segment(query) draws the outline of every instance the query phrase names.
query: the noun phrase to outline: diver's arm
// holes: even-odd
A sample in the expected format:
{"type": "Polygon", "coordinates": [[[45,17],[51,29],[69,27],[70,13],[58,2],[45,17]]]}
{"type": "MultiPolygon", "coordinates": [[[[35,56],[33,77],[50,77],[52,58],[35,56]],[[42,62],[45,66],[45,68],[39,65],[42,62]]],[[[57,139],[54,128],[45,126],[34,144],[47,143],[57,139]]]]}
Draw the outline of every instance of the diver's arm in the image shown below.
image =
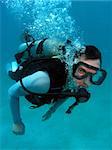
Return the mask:
{"type": "MultiPolygon", "coordinates": [[[[19,134],[20,131],[17,131],[19,127],[20,129],[21,130],[22,130],[21,128],[25,128],[24,127],[24,123],[23,125],[20,113],[19,98],[20,96],[24,96],[28,94],[26,91],[24,91],[19,81],[18,82],[14,84],[14,85],[10,87],[8,91],[10,102],[10,106],[13,120],[14,126],[16,128],[12,129],[15,130],[14,132],[19,132],[16,134],[19,134]]],[[[39,71],[35,73],[22,79],[23,80],[23,84],[24,84],[26,88],[34,92],[41,93],[47,93],[49,89],[50,85],[50,79],[47,73],[42,71],[39,71]]]]}
{"type": "MultiPolygon", "coordinates": [[[[42,93],[47,93],[49,89],[50,85],[50,80],[49,76],[46,72],[40,71],[39,71],[35,73],[22,79],[24,86],[29,90],[33,92],[42,93]]],[[[23,90],[22,85],[21,86],[20,81],[19,81],[13,85],[9,90],[8,93],[9,93],[10,103],[13,119],[13,120],[16,124],[16,122],[21,122],[20,114],[19,109],[19,98],[20,96],[24,96],[29,93],[27,93],[27,92],[23,90]]]]}
{"type": "Polygon", "coordinates": [[[22,121],[20,115],[19,99],[20,96],[25,96],[27,94],[22,88],[20,82],[15,83],[13,86],[12,86],[9,88],[8,93],[10,102],[10,106],[13,119],[13,122],[16,123],[21,123],[22,121]]]}
{"type": "Polygon", "coordinates": [[[53,105],[54,106],[51,106],[49,110],[42,116],[42,121],[44,121],[50,118],[53,113],[67,100],[66,98],[64,99],[60,99],[56,101],[53,105]]]}

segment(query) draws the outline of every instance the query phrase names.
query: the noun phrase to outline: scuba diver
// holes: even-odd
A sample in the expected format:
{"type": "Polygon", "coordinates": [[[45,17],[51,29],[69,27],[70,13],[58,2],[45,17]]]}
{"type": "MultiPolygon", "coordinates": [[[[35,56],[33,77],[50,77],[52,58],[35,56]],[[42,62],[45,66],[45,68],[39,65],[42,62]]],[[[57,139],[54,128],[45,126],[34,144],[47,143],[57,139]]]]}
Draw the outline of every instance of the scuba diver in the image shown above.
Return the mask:
{"type": "Polygon", "coordinates": [[[26,33],[25,38],[25,43],[21,44],[18,50],[19,50],[15,56],[16,61],[9,64],[7,70],[9,77],[17,82],[9,88],[8,92],[10,100],[10,104],[13,121],[12,129],[13,133],[18,134],[16,135],[21,135],[25,133],[25,126],[20,116],[19,99],[23,95],[27,100],[33,104],[32,109],[37,108],[46,104],[52,104],[49,110],[43,115],[42,119],[43,121],[49,119],[53,113],[57,110],[58,107],[66,101],[68,97],[75,97],[75,102],[67,109],[66,113],[70,114],[75,106],[81,103],[88,101],[90,97],[90,93],[86,90],[91,84],[98,85],[102,84],[106,76],[106,71],[102,69],[102,64],[101,53],[95,46],[89,45],[85,45],[78,50],[73,50],[75,49],[70,40],[68,40],[64,43],[54,40],[47,38],[39,41],[35,40],[32,36],[26,33]],[[67,49],[68,46],[72,47],[73,52],[72,55],[67,55],[68,50],[67,49]],[[66,61],[69,56],[70,59],[73,58],[72,63],[68,64],[66,61]],[[75,86],[69,86],[69,83],[71,83],[75,86]]]}

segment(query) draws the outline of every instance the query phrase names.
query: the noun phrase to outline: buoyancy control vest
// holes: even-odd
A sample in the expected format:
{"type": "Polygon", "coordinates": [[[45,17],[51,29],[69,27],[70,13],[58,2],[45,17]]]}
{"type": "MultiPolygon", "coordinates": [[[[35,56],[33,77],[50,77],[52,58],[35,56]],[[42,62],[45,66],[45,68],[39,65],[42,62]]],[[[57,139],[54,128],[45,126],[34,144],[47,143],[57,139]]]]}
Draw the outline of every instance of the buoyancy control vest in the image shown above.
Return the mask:
{"type": "MultiPolygon", "coordinates": [[[[44,71],[48,72],[49,76],[50,76],[51,88],[57,87],[57,86],[59,87],[63,85],[61,84],[64,84],[66,76],[66,74],[65,63],[61,61],[61,60],[57,58],[47,57],[44,56],[40,57],[39,54],[41,54],[43,51],[43,44],[46,39],[43,40],[39,43],[36,51],[37,55],[36,57],[32,57],[30,53],[29,56],[27,59],[27,60],[20,64],[20,66],[19,66],[16,74],[20,74],[19,75],[16,79],[17,82],[19,80],[38,71],[44,71]],[[19,67],[21,68],[23,69],[19,69],[19,67]]],[[[32,43],[27,49],[28,49],[29,52],[30,50],[33,45],[32,43]]],[[[25,51],[27,51],[26,49],[25,51]]]]}
{"type": "MultiPolygon", "coordinates": [[[[20,81],[24,89],[24,90],[28,91],[27,90],[24,86],[22,82],[22,79],[27,76],[32,74],[38,71],[45,71],[49,74],[50,80],[50,87],[48,93],[59,92],[61,92],[63,86],[66,82],[67,73],[65,67],[65,63],[63,62],[61,62],[61,60],[57,58],[48,57],[44,56],[40,57],[43,51],[43,45],[44,41],[48,38],[45,38],[39,43],[37,48],[36,51],[37,56],[32,58],[31,49],[34,45],[35,40],[33,39],[29,46],[27,42],[26,41],[27,47],[23,52],[21,52],[16,54],[15,56],[16,60],[19,65],[18,69],[14,72],[9,72],[9,76],[14,80],[16,81],[20,81]],[[23,62],[21,61],[22,57],[25,54],[27,54],[28,58],[24,61],[23,62]]],[[[35,99],[32,103],[32,99],[34,99],[34,94],[29,91],[28,90],[29,94],[30,95],[26,96],[26,99],[30,101],[31,103],[36,104],[35,99]]],[[[41,100],[41,102],[43,98],[42,97],[44,97],[44,103],[45,101],[47,102],[49,101],[54,97],[50,96],[49,96],[45,95],[47,96],[41,96],[41,100]]],[[[37,95],[36,98],[38,97],[37,95]]]]}
{"type": "Polygon", "coordinates": [[[22,83],[22,78],[24,78],[26,76],[33,74],[35,72],[39,71],[43,71],[47,72],[50,78],[50,87],[48,93],[50,93],[61,92],[66,82],[67,74],[65,67],[65,64],[60,61],[59,59],[55,58],[50,58],[46,59],[42,59],[38,60],[37,58],[37,60],[35,59],[30,62],[26,65],[28,67],[25,67],[22,71],[20,78],[21,79],[19,79],[25,91],[29,92],[29,96],[26,96],[26,99],[30,101],[31,103],[36,104],[38,103],[38,105],[40,101],[44,103],[50,103],[53,98],[54,101],[59,97],[55,96],[56,97],[50,95],[50,96],[46,94],[46,95],[41,96],[40,97],[38,93],[37,92],[38,96],[31,92],[26,89],[22,83]]]}
{"type": "Polygon", "coordinates": [[[17,80],[18,81],[25,77],[34,73],[38,71],[44,71],[48,73],[50,78],[50,83],[51,83],[50,87],[53,88],[61,87],[61,86],[65,84],[66,80],[67,73],[66,71],[64,62],[61,62],[61,60],[57,58],[43,58],[37,59],[35,58],[29,61],[24,62],[22,67],[24,68],[19,72],[21,72],[17,80]]]}
{"type": "MultiPolygon", "coordinates": [[[[38,54],[40,54],[42,53],[43,49],[43,44],[46,39],[45,39],[41,41],[37,48],[37,52],[38,50],[37,57],[32,57],[30,50],[33,45],[35,41],[32,42],[25,51],[16,55],[15,56],[17,61],[20,65],[16,71],[17,72],[9,72],[9,76],[14,80],[16,81],[20,81],[21,84],[24,90],[25,90],[30,94],[25,96],[25,98],[33,104],[37,105],[37,107],[41,106],[47,103],[47,104],[57,101],[60,96],[63,96],[60,98],[65,98],[69,96],[75,96],[76,98],[76,102],[72,105],[69,108],[67,112],[69,114],[74,107],[74,106],[78,105],[80,98],[80,97],[84,97],[86,94],[86,101],[89,99],[90,95],[85,89],[80,89],[80,90],[77,94],[75,91],[71,93],[72,92],[68,93],[62,93],[63,89],[63,87],[66,83],[67,75],[67,71],[65,67],[66,66],[64,62],[57,58],[48,57],[41,57],[43,58],[38,57],[38,54]],[[45,71],[49,74],[50,80],[50,87],[48,93],[49,94],[36,94],[29,91],[27,90],[22,81],[23,78],[36,72],[38,71],[45,71]],[[28,52],[28,56],[29,56],[25,61],[21,63],[21,58],[23,53],[24,55],[24,52],[28,52]],[[84,93],[83,95],[81,94],[84,93]]],[[[64,45],[63,48],[63,53],[64,51],[64,45]]]]}

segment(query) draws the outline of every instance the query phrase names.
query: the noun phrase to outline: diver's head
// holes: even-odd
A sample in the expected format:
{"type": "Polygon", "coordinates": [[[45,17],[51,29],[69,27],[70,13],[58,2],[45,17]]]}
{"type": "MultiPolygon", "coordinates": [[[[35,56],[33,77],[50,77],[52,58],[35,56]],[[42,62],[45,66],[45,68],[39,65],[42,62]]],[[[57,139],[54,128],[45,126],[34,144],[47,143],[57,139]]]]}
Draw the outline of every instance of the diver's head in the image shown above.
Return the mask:
{"type": "Polygon", "coordinates": [[[83,48],[83,49],[76,53],[73,68],[73,73],[74,81],[75,81],[77,86],[85,87],[86,88],[92,84],[99,85],[102,83],[106,76],[106,72],[105,71],[101,69],[101,62],[102,64],[101,57],[101,52],[94,46],[90,46],[88,45],[83,48]]]}

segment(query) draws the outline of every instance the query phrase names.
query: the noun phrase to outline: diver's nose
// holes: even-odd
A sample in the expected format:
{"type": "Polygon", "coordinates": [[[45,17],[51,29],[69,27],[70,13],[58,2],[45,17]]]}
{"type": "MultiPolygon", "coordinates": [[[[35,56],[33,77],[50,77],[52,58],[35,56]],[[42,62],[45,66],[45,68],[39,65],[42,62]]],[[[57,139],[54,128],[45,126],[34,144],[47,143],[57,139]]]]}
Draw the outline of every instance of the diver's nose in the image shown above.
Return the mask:
{"type": "Polygon", "coordinates": [[[90,76],[88,76],[88,77],[84,79],[84,83],[88,86],[92,85],[91,84],[90,80],[90,76]]]}

